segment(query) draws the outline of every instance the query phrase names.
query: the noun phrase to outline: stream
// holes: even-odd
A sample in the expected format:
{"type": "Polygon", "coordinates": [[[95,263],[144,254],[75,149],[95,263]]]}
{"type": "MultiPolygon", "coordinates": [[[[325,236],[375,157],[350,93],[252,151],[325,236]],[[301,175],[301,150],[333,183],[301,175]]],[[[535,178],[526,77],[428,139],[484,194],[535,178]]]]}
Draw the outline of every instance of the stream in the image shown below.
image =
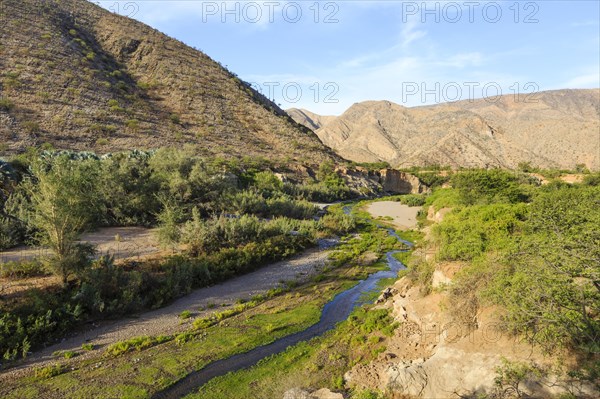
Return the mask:
{"type": "MultiPolygon", "coordinates": [[[[338,294],[324,306],[319,322],[302,331],[281,338],[269,344],[257,347],[247,352],[239,354],[213,362],[201,369],[193,372],[166,389],[153,395],[151,399],[163,399],[180,398],[192,392],[213,378],[251,367],[266,357],[280,353],[289,347],[322,335],[326,332],[333,329],[338,323],[347,319],[355,308],[367,303],[365,299],[371,293],[376,292],[378,282],[383,279],[396,277],[399,271],[406,267],[392,255],[407,250],[394,250],[386,253],[386,258],[389,268],[372,274],[351,288],[338,294]]],[[[402,239],[397,235],[394,229],[380,226],[388,231],[388,234],[409,247],[412,247],[412,243],[402,239]]],[[[344,206],[344,213],[349,214],[352,208],[351,206],[344,206]]]]}

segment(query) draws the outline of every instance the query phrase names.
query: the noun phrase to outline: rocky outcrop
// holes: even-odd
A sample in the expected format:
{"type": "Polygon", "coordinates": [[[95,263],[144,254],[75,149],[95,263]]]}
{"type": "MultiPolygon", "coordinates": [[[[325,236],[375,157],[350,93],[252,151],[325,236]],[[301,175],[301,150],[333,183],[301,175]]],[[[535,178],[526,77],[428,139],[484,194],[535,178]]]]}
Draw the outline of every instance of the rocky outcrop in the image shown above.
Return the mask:
{"type": "Polygon", "coordinates": [[[380,171],[380,181],[385,192],[396,194],[420,194],[429,192],[431,190],[425,185],[415,176],[411,174],[393,169],[384,169],[380,171]]]}
{"type": "MultiPolygon", "coordinates": [[[[498,387],[495,382],[498,367],[502,366],[503,358],[527,364],[540,369],[551,370],[552,361],[540,351],[504,332],[492,309],[481,309],[473,319],[464,321],[451,312],[439,310],[449,305],[446,293],[433,293],[423,297],[418,286],[413,286],[406,277],[397,282],[379,298],[377,306],[390,309],[393,316],[401,325],[387,343],[386,352],[370,363],[357,365],[345,374],[344,378],[348,386],[398,394],[408,398],[431,398],[474,397],[497,392],[498,387]]],[[[572,389],[572,383],[549,372],[548,373],[532,374],[523,380],[520,388],[523,393],[535,397],[554,397],[572,389]]],[[[596,397],[592,386],[579,385],[575,392],[577,397],[588,398],[596,397]]]]}

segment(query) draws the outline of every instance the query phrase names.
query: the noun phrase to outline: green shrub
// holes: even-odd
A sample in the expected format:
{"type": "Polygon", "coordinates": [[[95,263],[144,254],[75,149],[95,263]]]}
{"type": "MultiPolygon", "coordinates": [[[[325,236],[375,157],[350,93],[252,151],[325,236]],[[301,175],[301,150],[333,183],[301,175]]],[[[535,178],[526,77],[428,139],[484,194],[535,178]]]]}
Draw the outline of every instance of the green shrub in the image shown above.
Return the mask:
{"type": "Polygon", "coordinates": [[[95,348],[94,344],[88,343],[84,343],[81,348],[85,351],[91,351],[95,349],[95,348]]]}
{"type": "Polygon", "coordinates": [[[2,111],[6,111],[6,112],[10,111],[14,108],[14,104],[11,100],[4,98],[0,98],[0,110],[2,111]]]}
{"type": "Polygon", "coordinates": [[[467,205],[492,203],[497,202],[524,202],[528,199],[526,194],[520,186],[520,181],[518,176],[514,173],[497,169],[491,170],[475,170],[458,173],[452,177],[452,186],[458,190],[462,204],[467,205]]]}
{"type": "Polygon", "coordinates": [[[154,337],[145,336],[137,337],[124,341],[122,341],[112,344],[106,349],[105,353],[111,356],[116,357],[126,353],[134,350],[139,351],[143,350],[162,343],[167,342],[174,338],[171,336],[162,336],[154,337]]]}
{"type": "Polygon", "coordinates": [[[34,259],[32,260],[25,260],[19,261],[7,262],[0,264],[0,277],[7,278],[24,278],[40,276],[44,276],[48,274],[48,272],[45,267],[43,263],[38,260],[34,259]]]}
{"type": "Polygon", "coordinates": [[[189,319],[192,315],[191,311],[187,310],[183,310],[179,315],[179,317],[182,321],[183,320],[189,319]]]}
{"type": "Polygon", "coordinates": [[[68,370],[62,365],[56,364],[58,365],[52,365],[36,369],[35,372],[35,377],[41,379],[47,379],[64,373],[68,370]]]}

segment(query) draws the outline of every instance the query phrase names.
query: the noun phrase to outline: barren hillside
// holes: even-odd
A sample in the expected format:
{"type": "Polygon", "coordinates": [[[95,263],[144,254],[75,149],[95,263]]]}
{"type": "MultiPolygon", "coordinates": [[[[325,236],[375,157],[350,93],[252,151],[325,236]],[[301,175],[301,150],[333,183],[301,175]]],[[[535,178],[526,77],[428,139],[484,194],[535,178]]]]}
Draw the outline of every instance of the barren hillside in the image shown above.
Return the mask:
{"type": "Polygon", "coordinates": [[[167,145],[196,144],[201,152],[208,154],[258,155],[317,163],[334,156],[311,131],[295,123],[280,109],[205,54],[138,22],[107,11],[86,0],[2,0],[0,11],[0,125],[1,153],[18,151],[47,143],[59,148],[104,152],[134,148],[154,148],[167,145]]]}
{"type": "MultiPolygon", "coordinates": [[[[600,89],[590,90],[565,90],[542,92],[530,97],[504,96],[496,100],[484,99],[413,108],[408,108],[386,101],[371,101],[354,104],[344,114],[316,130],[317,135],[344,158],[360,162],[388,161],[394,166],[406,166],[439,164],[457,167],[516,167],[519,162],[530,162],[536,166],[572,168],[577,164],[584,164],[591,169],[600,169],[600,89]]],[[[302,120],[291,114],[299,122],[311,127],[302,120]]]]}

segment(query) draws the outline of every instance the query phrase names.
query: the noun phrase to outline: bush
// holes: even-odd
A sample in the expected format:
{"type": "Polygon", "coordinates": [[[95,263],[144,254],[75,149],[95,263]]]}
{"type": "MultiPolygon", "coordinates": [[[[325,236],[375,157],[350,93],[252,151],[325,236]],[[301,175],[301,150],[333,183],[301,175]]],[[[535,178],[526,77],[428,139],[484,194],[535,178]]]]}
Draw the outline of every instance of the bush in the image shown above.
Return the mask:
{"type": "Polygon", "coordinates": [[[182,311],[179,315],[179,317],[182,321],[183,320],[189,319],[192,315],[190,311],[188,310],[184,310],[186,311],[182,311]]]}
{"type": "Polygon", "coordinates": [[[324,230],[330,233],[339,235],[343,235],[347,234],[356,229],[356,221],[354,216],[337,212],[339,213],[329,213],[325,215],[320,219],[318,223],[318,227],[320,230],[324,230]]]}
{"type": "Polygon", "coordinates": [[[14,108],[14,104],[11,100],[4,98],[0,98],[0,110],[3,111],[9,112],[10,111],[14,108]]]}
{"type": "Polygon", "coordinates": [[[35,372],[35,377],[41,379],[47,379],[64,373],[68,370],[62,365],[56,364],[58,365],[52,365],[36,369],[35,372]]]}
{"type": "Polygon", "coordinates": [[[512,205],[508,204],[495,204],[487,206],[476,206],[464,208],[446,215],[443,222],[434,226],[433,233],[436,240],[441,246],[438,256],[440,260],[456,261],[455,260],[469,261],[483,255],[486,251],[494,249],[499,250],[507,247],[512,240],[511,235],[520,231],[526,216],[526,208],[525,204],[512,205]]]}
{"type": "Polygon", "coordinates": [[[115,357],[119,356],[126,353],[134,350],[139,351],[143,350],[162,343],[167,342],[174,338],[171,336],[160,336],[156,337],[142,336],[140,337],[136,337],[125,341],[121,341],[110,345],[106,350],[105,354],[115,357]]]}
{"type": "Polygon", "coordinates": [[[526,195],[519,185],[519,179],[515,174],[504,170],[495,169],[493,170],[477,170],[458,173],[452,177],[452,186],[458,190],[462,204],[467,205],[492,203],[497,202],[508,202],[513,203],[520,202],[524,202],[528,199],[526,195]]]}
{"type": "Polygon", "coordinates": [[[49,274],[41,261],[35,259],[33,260],[25,260],[21,261],[7,262],[0,264],[0,277],[7,278],[24,278],[40,276],[44,276],[49,274]]]}

